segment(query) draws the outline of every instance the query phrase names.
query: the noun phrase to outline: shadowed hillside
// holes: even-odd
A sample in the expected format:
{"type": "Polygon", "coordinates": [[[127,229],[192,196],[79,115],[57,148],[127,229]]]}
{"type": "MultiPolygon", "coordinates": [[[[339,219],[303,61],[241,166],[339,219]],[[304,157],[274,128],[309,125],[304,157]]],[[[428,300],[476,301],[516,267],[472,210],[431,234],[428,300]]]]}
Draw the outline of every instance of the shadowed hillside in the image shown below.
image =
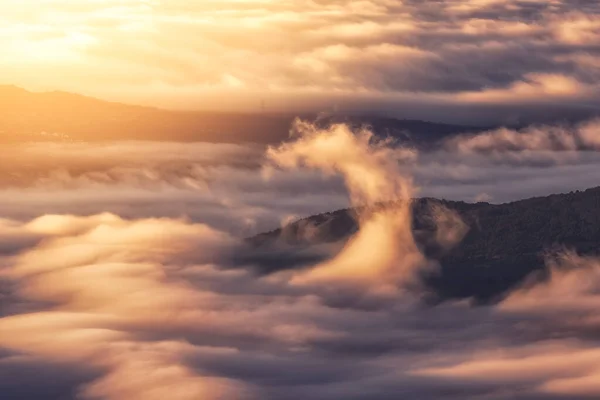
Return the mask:
{"type": "MultiPolygon", "coordinates": [[[[439,262],[440,268],[438,272],[426,274],[423,278],[432,291],[434,299],[473,297],[482,301],[493,300],[534,272],[544,270],[544,256],[549,252],[565,249],[575,250],[582,255],[600,254],[600,187],[583,191],[529,199],[506,204],[470,203],[428,199],[415,200],[413,206],[413,232],[419,246],[427,256],[439,262]],[[433,210],[440,205],[455,211],[469,228],[461,243],[452,248],[444,250],[435,239],[438,228],[434,221],[433,210]]],[[[313,216],[293,223],[281,229],[255,236],[247,241],[257,249],[278,248],[282,246],[301,249],[308,249],[324,243],[332,243],[346,240],[357,228],[352,209],[313,216]]]]}
{"type": "MultiPolygon", "coordinates": [[[[278,143],[288,138],[291,125],[297,115],[275,114],[261,114],[174,111],[108,102],[84,96],[63,92],[34,93],[12,86],[0,86],[0,142],[10,142],[26,140],[63,139],[82,141],[128,140],[193,141],[236,143],[248,142],[261,143],[278,143]]],[[[355,127],[369,125],[378,133],[417,143],[433,141],[452,135],[482,129],[417,121],[377,117],[318,117],[304,114],[303,118],[317,120],[324,125],[336,122],[349,123],[355,127]]]]}

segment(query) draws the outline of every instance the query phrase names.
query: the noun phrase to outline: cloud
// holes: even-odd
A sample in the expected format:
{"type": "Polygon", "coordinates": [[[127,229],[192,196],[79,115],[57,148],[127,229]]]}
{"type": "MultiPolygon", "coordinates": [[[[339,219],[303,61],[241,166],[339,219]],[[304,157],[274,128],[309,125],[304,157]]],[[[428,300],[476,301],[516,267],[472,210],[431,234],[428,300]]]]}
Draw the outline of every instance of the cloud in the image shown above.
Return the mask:
{"type": "Polygon", "coordinates": [[[286,168],[296,168],[304,166],[321,170],[326,173],[339,173],[344,177],[353,205],[358,206],[409,198],[411,194],[410,179],[402,174],[398,167],[398,162],[415,158],[414,152],[409,149],[391,147],[391,142],[376,138],[372,132],[366,129],[354,132],[346,125],[332,125],[329,129],[322,130],[308,122],[298,121],[293,128],[298,138],[290,143],[285,143],[278,148],[269,148],[267,155],[274,164],[286,168]]]}
{"type": "MultiPolygon", "coordinates": [[[[245,237],[281,226],[281,221],[292,216],[298,218],[349,207],[349,202],[342,177],[309,169],[295,170],[274,169],[270,179],[265,182],[261,165],[264,161],[263,148],[200,143],[113,142],[101,144],[65,143],[27,143],[9,146],[0,169],[0,211],[6,219],[31,220],[42,214],[63,214],[92,215],[110,212],[129,219],[162,217],[177,218],[185,217],[202,222],[240,237],[245,237]]],[[[402,160],[402,172],[413,177],[416,195],[470,201],[485,192],[496,202],[514,201],[522,198],[583,189],[598,185],[595,175],[600,159],[597,150],[597,121],[592,120],[578,125],[538,125],[520,130],[504,129],[483,132],[450,140],[442,149],[425,149],[416,157],[409,152],[398,152],[396,157],[402,160]]],[[[19,249],[16,239],[6,239],[0,247],[19,249]]],[[[369,190],[380,191],[382,186],[378,184],[369,190]]]]}
{"type": "Polygon", "coordinates": [[[513,387],[520,385],[530,385],[542,394],[552,395],[583,396],[591,397],[598,394],[599,387],[595,383],[598,376],[597,366],[600,354],[594,349],[558,343],[533,346],[515,351],[499,351],[488,358],[483,354],[479,354],[476,361],[466,362],[453,367],[418,371],[420,375],[443,377],[450,379],[460,379],[487,382],[492,382],[498,385],[504,384],[513,387]]]}
{"type": "MultiPolygon", "coordinates": [[[[594,387],[598,358],[584,325],[572,325],[568,331],[561,328],[564,314],[557,314],[548,302],[558,298],[556,290],[547,291],[546,287],[564,287],[586,296],[595,297],[587,268],[598,261],[569,255],[561,259],[565,269],[547,282],[515,293],[499,306],[474,308],[465,303],[450,303],[424,308],[414,299],[402,297],[366,308],[351,303],[342,308],[325,305],[334,294],[295,285],[282,279],[258,278],[243,270],[229,270],[202,263],[207,250],[224,236],[201,225],[171,220],[160,221],[160,231],[169,234],[148,240],[147,231],[156,231],[157,220],[126,221],[106,216],[78,220],[63,216],[62,226],[73,225],[72,229],[48,232],[46,242],[32,245],[20,255],[12,257],[2,272],[19,281],[21,297],[40,302],[35,312],[13,314],[0,319],[0,342],[3,348],[27,356],[29,361],[44,376],[61,364],[72,378],[61,393],[77,393],[82,398],[122,399],[131,397],[162,398],[167,394],[176,399],[198,398],[300,398],[308,393],[315,398],[334,399],[346,394],[352,398],[393,398],[399,393],[429,399],[486,398],[543,398],[546,394],[578,399],[598,392],[594,387]],[[67,254],[84,245],[94,261],[67,257],[61,265],[38,266],[51,249],[67,254]],[[90,239],[107,225],[114,229],[100,241],[90,239]],[[181,258],[182,246],[195,253],[193,258],[181,258]],[[114,242],[125,244],[116,252],[114,242]],[[130,245],[142,240],[147,246],[130,245]]],[[[7,369],[25,370],[24,361],[9,355],[0,362],[0,377],[7,369]]],[[[23,377],[25,384],[43,389],[46,383],[39,374],[23,377]]],[[[574,295],[572,301],[594,316],[596,309],[574,295]]],[[[29,231],[32,223],[14,225],[29,231]]]]}
{"type": "Polygon", "coordinates": [[[280,220],[292,214],[307,216],[323,210],[323,204],[329,204],[334,208],[342,208],[348,205],[342,182],[334,179],[325,179],[315,173],[296,174],[292,182],[286,174],[276,172],[268,184],[262,179],[260,167],[264,151],[259,147],[196,143],[116,142],[100,144],[67,143],[25,143],[11,146],[1,167],[0,190],[4,194],[0,205],[3,215],[18,219],[31,219],[42,213],[91,215],[107,211],[131,218],[168,216],[174,218],[186,216],[197,221],[202,221],[243,236],[269,229],[280,224],[280,220]],[[283,195],[275,199],[274,192],[283,195]]]}
{"type": "Polygon", "coordinates": [[[581,313],[595,315],[594,303],[599,300],[597,295],[598,285],[600,281],[600,265],[598,259],[581,257],[571,252],[566,252],[549,258],[550,275],[547,280],[531,287],[525,287],[514,293],[502,303],[502,308],[512,312],[526,312],[530,310],[539,313],[548,313],[563,309],[567,314],[561,320],[565,322],[571,321],[577,324],[587,324],[581,313]],[[578,316],[571,320],[568,313],[574,313],[578,316]]]}
{"type": "Polygon", "coordinates": [[[565,126],[535,126],[529,127],[521,132],[505,128],[478,134],[471,137],[465,136],[454,138],[447,141],[447,146],[460,153],[489,153],[560,151],[594,150],[600,152],[600,120],[591,120],[573,128],[565,126]]]}
{"type": "Polygon", "coordinates": [[[597,182],[592,177],[600,161],[598,142],[598,121],[593,119],[579,124],[534,125],[519,129],[502,128],[457,136],[442,142],[439,148],[421,152],[418,161],[409,167],[416,183],[422,188],[420,194],[424,196],[471,201],[485,200],[499,203],[542,194],[575,191],[597,186],[597,182]],[[518,198],[512,197],[515,192],[522,193],[518,198]]]}
{"type": "MultiPolygon", "coordinates": [[[[169,315],[190,302],[199,301],[198,294],[178,283],[167,284],[165,273],[159,266],[161,262],[182,262],[188,248],[204,240],[223,242],[223,236],[203,226],[193,226],[166,220],[128,222],[110,214],[91,218],[77,218],[65,216],[46,216],[21,226],[22,230],[43,233],[46,237],[45,242],[6,260],[12,267],[3,269],[3,278],[20,282],[19,296],[38,303],[55,304],[56,308],[42,308],[35,312],[2,318],[0,326],[0,339],[3,347],[35,355],[50,362],[84,364],[98,370],[106,370],[105,375],[83,389],[82,394],[85,398],[123,399],[133,396],[160,397],[168,390],[179,398],[215,398],[227,386],[212,378],[203,379],[190,372],[177,361],[176,355],[179,344],[137,342],[128,331],[137,324],[155,324],[178,317],[169,315]]],[[[207,255],[207,249],[214,246],[214,242],[202,252],[207,255]]]]}
{"type": "Polygon", "coordinates": [[[401,281],[410,281],[414,270],[423,265],[425,261],[414,241],[411,228],[410,200],[413,196],[412,182],[399,167],[399,163],[415,157],[414,151],[392,147],[390,142],[378,139],[368,130],[353,132],[345,125],[334,125],[325,130],[321,130],[309,123],[298,121],[295,126],[297,133],[296,140],[268,150],[268,158],[277,166],[289,169],[303,167],[318,169],[328,173],[338,173],[342,175],[348,189],[353,207],[367,207],[358,213],[359,231],[335,258],[320,265],[297,279],[299,283],[322,283],[344,281],[352,285],[373,284],[393,290],[401,281]],[[393,201],[394,207],[385,207],[373,208],[393,201]],[[372,251],[376,246],[379,251],[372,251]]]}
{"type": "Polygon", "coordinates": [[[438,204],[431,207],[431,213],[433,224],[436,228],[435,242],[446,250],[450,249],[461,242],[470,229],[468,225],[463,221],[456,211],[450,210],[438,204]]]}
{"type": "MultiPolygon", "coordinates": [[[[259,151],[190,144],[167,144],[163,153],[157,143],[125,145],[126,155],[103,145],[63,144],[44,154],[41,147],[17,147],[10,165],[25,181],[2,181],[1,193],[35,216],[6,214],[0,225],[0,392],[22,399],[70,398],[118,400],[134,398],[215,399],[395,399],[399,396],[429,400],[496,399],[582,399],[597,396],[598,260],[567,253],[548,259],[548,274],[535,277],[498,304],[476,307],[468,300],[430,305],[421,303],[422,289],[406,277],[426,266],[409,233],[408,198],[426,190],[454,190],[464,196],[482,193],[491,180],[524,193],[539,179],[574,181],[575,174],[598,169],[597,152],[573,150],[575,157],[550,161],[528,158],[515,161],[510,156],[528,149],[504,149],[495,160],[478,151],[464,152],[448,147],[416,154],[374,137],[366,130],[355,132],[340,124],[324,130],[300,122],[291,141],[268,151],[266,160],[259,151]],[[330,243],[318,249],[299,249],[304,259],[285,273],[256,273],[247,244],[241,243],[240,223],[258,207],[278,227],[282,215],[334,208],[330,199],[349,195],[351,204],[364,206],[359,215],[361,230],[343,250],[330,243]],[[208,208],[204,191],[228,198],[226,212],[203,211],[190,218],[168,216],[184,196],[208,208]],[[72,202],[75,192],[86,191],[96,202],[88,210],[72,202]],[[59,198],[72,213],[45,213],[59,198]],[[207,185],[178,186],[183,180],[202,177],[207,185]],[[132,199],[124,194],[133,189],[139,196],[131,210],[125,207],[132,199]],[[265,180],[260,165],[268,159],[271,179],[265,180]],[[372,206],[392,199],[399,203],[397,208],[372,206]],[[433,182],[419,192],[410,177],[414,172],[414,182],[433,182]],[[33,207],[31,197],[41,193],[47,196],[33,207]],[[106,212],[110,208],[132,212],[127,216],[106,212]],[[51,169],[57,164],[68,173],[58,176],[51,169]],[[137,210],[141,198],[146,202],[146,210],[137,210]],[[243,155],[251,159],[246,164],[235,160],[243,155]],[[27,169],[38,158],[41,168],[27,169]],[[208,163],[205,176],[195,172],[208,163]],[[304,209],[307,198],[315,202],[304,209]]],[[[467,228],[444,210],[433,213],[442,245],[453,246],[467,228]]],[[[300,256],[282,245],[271,254],[270,262],[278,267],[300,256]]],[[[588,132],[582,127],[568,132],[588,132]]]]}
{"type": "Polygon", "coordinates": [[[524,342],[513,346],[473,351],[471,356],[465,360],[451,362],[447,366],[422,369],[414,372],[420,376],[434,376],[439,378],[481,382],[509,387],[528,387],[542,396],[593,397],[600,393],[598,363],[600,355],[594,344],[595,335],[591,332],[597,327],[598,277],[598,258],[582,258],[570,251],[548,258],[550,273],[547,280],[533,282],[509,295],[494,311],[515,318],[523,325],[524,342]]]}
{"type": "Polygon", "coordinates": [[[334,102],[347,109],[389,111],[405,117],[423,113],[426,107],[429,119],[457,118],[456,109],[473,122],[487,105],[502,105],[511,111],[494,110],[493,121],[504,121],[517,114],[525,120],[537,119],[550,102],[564,115],[592,114],[598,98],[597,50],[599,5],[592,1],[480,1],[470,0],[425,2],[376,0],[364,1],[205,1],[192,4],[186,1],[154,2],[125,1],[92,2],[82,6],[59,0],[41,4],[27,0],[15,5],[1,7],[4,22],[0,39],[5,51],[0,70],[12,82],[32,88],[69,90],[115,99],[173,107],[256,110],[258,99],[267,99],[269,106],[277,110],[330,108],[334,102]]]}

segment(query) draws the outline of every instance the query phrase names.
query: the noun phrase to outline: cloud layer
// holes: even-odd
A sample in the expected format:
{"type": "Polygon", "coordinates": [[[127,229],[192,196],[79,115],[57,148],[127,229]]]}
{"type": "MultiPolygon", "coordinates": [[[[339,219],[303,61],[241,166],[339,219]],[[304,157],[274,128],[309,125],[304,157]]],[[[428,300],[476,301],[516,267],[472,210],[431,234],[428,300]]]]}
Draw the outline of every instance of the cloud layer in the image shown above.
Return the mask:
{"type": "MultiPolygon", "coordinates": [[[[25,220],[44,214],[65,214],[92,215],[108,211],[127,218],[168,217],[185,217],[240,236],[247,236],[277,227],[282,224],[301,217],[348,207],[351,203],[347,196],[343,178],[332,173],[338,170],[335,165],[313,165],[327,170],[326,175],[314,170],[264,169],[265,149],[261,147],[203,143],[164,143],[144,142],[92,143],[46,142],[7,145],[0,168],[0,213],[6,218],[25,220]]],[[[411,176],[413,195],[470,201],[507,202],[529,197],[589,188],[597,185],[596,172],[600,164],[597,119],[577,125],[532,126],[522,131],[503,129],[456,137],[433,149],[387,151],[401,160],[404,176],[411,176]]],[[[387,193],[381,189],[382,179],[359,173],[351,163],[346,172],[369,182],[369,190],[383,196],[377,199],[367,193],[355,193],[355,201],[361,203],[399,197],[400,192],[387,193]]],[[[340,141],[322,142],[331,148],[327,159],[345,158],[344,145],[352,142],[349,137],[340,141]]],[[[354,153],[354,160],[364,161],[364,153],[354,153]]],[[[313,146],[303,149],[304,156],[311,156],[313,146]]]]}
{"type": "MultiPolygon", "coordinates": [[[[539,128],[525,132],[523,146],[502,145],[517,133],[487,132],[480,137],[464,137],[432,152],[417,154],[373,137],[368,131],[352,132],[341,124],[322,131],[299,122],[295,139],[269,151],[264,158],[261,149],[199,144],[123,144],[117,152],[112,145],[62,144],[49,147],[22,144],[11,149],[9,163],[19,179],[4,178],[1,191],[20,206],[9,210],[5,199],[0,227],[0,391],[9,398],[28,399],[194,399],[395,399],[401,397],[437,400],[487,399],[568,400],[600,397],[598,340],[600,261],[567,252],[548,256],[548,276],[533,277],[498,304],[476,307],[465,301],[425,306],[413,273],[432,267],[413,245],[405,200],[417,191],[410,178],[450,179],[447,186],[493,180],[510,182],[521,173],[523,185],[550,173],[569,179],[570,169],[597,168],[597,152],[568,147],[561,151],[547,149],[545,137],[578,137],[582,129],[539,128]],[[259,276],[244,261],[240,227],[259,214],[275,221],[287,212],[309,211],[303,203],[314,200],[310,207],[332,209],[331,200],[345,197],[344,184],[350,196],[349,204],[365,206],[358,213],[361,229],[344,249],[322,248],[329,260],[317,263],[307,260],[297,269],[259,276]],[[200,203],[195,212],[171,215],[184,200],[200,203]],[[400,207],[392,209],[371,204],[393,199],[400,207]],[[87,193],[87,201],[73,202],[79,193],[87,193]],[[47,211],[63,207],[72,211],[58,214],[47,211]],[[486,146],[497,141],[493,158],[486,146]],[[221,213],[213,204],[223,198],[221,213]]],[[[466,228],[457,217],[443,209],[434,212],[441,246],[451,246],[463,236],[466,228]]],[[[286,249],[282,247],[273,262],[285,263],[286,249]]]]}
{"type": "Polygon", "coordinates": [[[380,0],[326,1],[315,0],[221,1],[108,1],[79,4],[62,0],[39,2],[29,0],[0,6],[3,21],[0,40],[5,50],[0,72],[12,82],[32,88],[57,88],[124,100],[190,108],[204,107],[257,110],[263,97],[271,109],[328,108],[333,106],[393,112],[400,115],[449,120],[459,109],[463,119],[491,118],[504,121],[548,115],[548,108],[560,111],[558,116],[589,114],[597,110],[599,73],[600,10],[596,0],[487,0],[396,1],[380,0]],[[478,113],[469,113],[468,107],[475,107],[478,113]]]}

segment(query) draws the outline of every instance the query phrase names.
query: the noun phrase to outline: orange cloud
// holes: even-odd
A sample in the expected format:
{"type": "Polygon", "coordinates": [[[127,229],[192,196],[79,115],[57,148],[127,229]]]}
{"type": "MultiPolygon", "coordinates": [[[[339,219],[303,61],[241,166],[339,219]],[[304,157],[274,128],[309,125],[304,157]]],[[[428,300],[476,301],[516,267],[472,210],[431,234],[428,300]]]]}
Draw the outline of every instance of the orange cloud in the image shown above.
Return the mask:
{"type": "Polygon", "coordinates": [[[64,0],[40,1],[24,0],[17,5],[5,3],[0,6],[0,44],[4,50],[0,71],[9,81],[34,89],[62,89],[122,100],[189,108],[207,107],[237,109],[256,109],[256,99],[273,96],[279,105],[299,106],[298,94],[325,101],[336,91],[365,102],[359,95],[381,96],[388,102],[398,102],[401,96],[417,96],[426,101],[444,94],[452,102],[470,101],[505,102],[522,99],[541,102],[548,95],[564,98],[587,98],[590,93],[597,95],[597,88],[589,88],[589,63],[570,58],[580,69],[575,71],[556,58],[583,52],[598,39],[597,9],[584,14],[563,1],[466,0],[437,2],[436,8],[425,2],[397,2],[385,0],[310,2],[278,1],[140,1],[134,0],[75,3],[64,0]],[[527,7],[538,11],[525,13],[527,7]]]}

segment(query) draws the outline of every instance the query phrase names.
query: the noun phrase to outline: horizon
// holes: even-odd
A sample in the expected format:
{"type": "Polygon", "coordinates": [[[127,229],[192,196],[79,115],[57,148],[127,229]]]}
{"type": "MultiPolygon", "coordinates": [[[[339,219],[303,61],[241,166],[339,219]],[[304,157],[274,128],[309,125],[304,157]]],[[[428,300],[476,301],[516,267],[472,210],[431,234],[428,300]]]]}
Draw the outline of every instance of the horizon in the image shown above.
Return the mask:
{"type": "MultiPolygon", "coordinates": [[[[98,97],[83,93],[72,92],[58,89],[54,90],[32,90],[13,84],[0,84],[0,90],[4,88],[21,90],[31,94],[63,94],[90,99],[124,106],[139,107],[154,109],[158,111],[179,112],[185,113],[190,112],[224,114],[257,115],[263,115],[268,116],[272,115],[301,118],[304,116],[312,116],[321,114],[328,115],[340,115],[344,116],[344,110],[337,109],[325,110],[309,112],[307,111],[300,112],[288,111],[275,111],[267,109],[262,109],[254,111],[231,111],[215,109],[197,108],[182,109],[178,108],[164,108],[159,106],[145,105],[142,103],[130,103],[98,97]]],[[[397,118],[383,114],[377,114],[377,110],[371,113],[362,114],[357,110],[348,110],[348,116],[386,118],[403,120],[407,121],[426,122],[444,124],[444,121],[434,121],[405,118],[397,118]]]]}
{"type": "Polygon", "coordinates": [[[517,122],[519,120],[499,121],[494,119],[488,122],[484,120],[472,120],[468,117],[457,120],[433,116],[426,118],[426,113],[422,119],[403,114],[395,116],[393,112],[377,109],[367,111],[356,108],[343,109],[338,106],[320,109],[316,107],[299,110],[280,109],[276,110],[262,107],[261,99],[256,99],[261,108],[253,111],[248,109],[235,110],[216,109],[203,107],[193,108],[169,108],[156,105],[141,103],[125,102],[108,98],[96,97],[90,94],[80,93],[57,89],[53,90],[35,90],[9,83],[0,83],[0,89],[4,88],[21,90],[31,94],[63,94],[90,99],[122,106],[139,107],[160,111],[190,113],[205,113],[229,115],[248,115],[281,116],[299,118],[311,117],[319,115],[330,116],[369,117],[395,119],[400,121],[415,122],[424,122],[436,124],[459,125],[474,128],[491,128],[495,126],[517,126],[524,127],[530,125],[568,123],[593,119],[600,116],[600,107],[597,112],[568,114],[538,117],[517,122]]]}

